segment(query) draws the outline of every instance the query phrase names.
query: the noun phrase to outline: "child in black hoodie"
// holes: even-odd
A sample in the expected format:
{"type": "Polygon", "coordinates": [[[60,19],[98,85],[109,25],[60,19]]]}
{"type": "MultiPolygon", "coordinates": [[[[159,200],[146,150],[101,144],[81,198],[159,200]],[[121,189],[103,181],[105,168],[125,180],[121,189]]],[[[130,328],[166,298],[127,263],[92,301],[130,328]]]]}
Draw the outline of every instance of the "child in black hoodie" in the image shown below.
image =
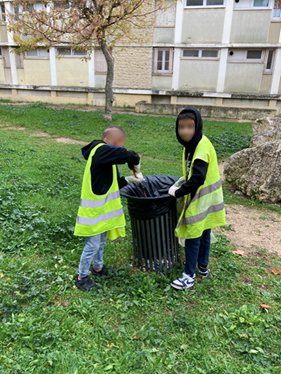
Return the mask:
{"type": "Polygon", "coordinates": [[[178,187],[172,186],[169,191],[169,194],[177,198],[184,198],[184,204],[175,233],[181,241],[185,241],[185,249],[186,259],[185,270],[182,278],[179,278],[170,284],[176,289],[185,289],[190,288],[194,285],[196,266],[202,279],[209,275],[210,270],[208,268],[211,237],[211,228],[225,225],[225,215],[223,197],[220,176],[218,166],[216,153],[211,143],[202,133],[202,119],[199,111],[192,107],[188,107],[179,114],[176,124],[176,134],[178,141],[184,146],[183,155],[183,171],[185,183],[178,187]]]}
{"type": "Polygon", "coordinates": [[[95,140],[88,145],[82,148],[82,153],[87,162],[85,169],[82,187],[80,206],[78,212],[74,235],[86,237],[86,243],[80,260],[79,269],[79,273],[76,277],[76,286],[83,291],[89,291],[96,286],[88,274],[91,262],[93,261],[92,275],[105,276],[113,270],[106,267],[103,263],[103,247],[108,237],[112,240],[125,235],[125,219],[120,197],[119,190],[129,183],[141,183],[143,179],[140,169],[140,159],[137,153],[125,149],[126,135],[123,129],[118,126],[111,126],[104,131],[102,140],[95,140]],[[120,177],[117,164],[125,164],[127,162],[129,169],[135,170],[136,174],[128,177],[120,177]]]}

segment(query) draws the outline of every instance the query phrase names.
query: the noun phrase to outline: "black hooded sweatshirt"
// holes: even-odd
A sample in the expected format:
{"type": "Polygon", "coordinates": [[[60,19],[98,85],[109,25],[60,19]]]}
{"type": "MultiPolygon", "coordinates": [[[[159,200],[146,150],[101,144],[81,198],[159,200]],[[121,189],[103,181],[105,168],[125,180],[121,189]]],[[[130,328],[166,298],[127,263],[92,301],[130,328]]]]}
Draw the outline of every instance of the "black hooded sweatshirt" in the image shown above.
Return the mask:
{"type": "MultiPolygon", "coordinates": [[[[198,159],[194,163],[192,170],[192,174],[189,180],[188,180],[175,192],[175,196],[178,198],[191,193],[191,199],[194,197],[197,190],[200,186],[204,184],[206,178],[208,167],[208,163],[202,160],[198,159]]],[[[179,121],[177,117],[176,126],[176,135],[179,142],[185,147],[186,151],[186,162],[191,162],[194,155],[195,150],[198,144],[202,138],[202,131],[203,125],[201,116],[199,111],[192,107],[186,107],[180,114],[186,113],[188,112],[194,114],[196,119],[195,126],[195,133],[193,137],[190,142],[186,142],[179,136],[178,131],[178,125],[179,121]]]]}
{"type": "MultiPolygon", "coordinates": [[[[91,167],[91,180],[92,192],[97,195],[102,195],[107,193],[112,184],[113,178],[112,165],[123,164],[128,163],[128,167],[133,170],[134,165],[138,165],[140,161],[140,158],[137,153],[133,151],[129,151],[124,148],[117,148],[109,145],[101,140],[94,140],[89,144],[81,149],[83,157],[88,160],[90,153],[94,147],[101,143],[107,145],[98,148],[92,158],[91,167]]],[[[120,177],[117,167],[118,183],[120,189],[127,185],[127,182],[124,177],[120,177]]]]}

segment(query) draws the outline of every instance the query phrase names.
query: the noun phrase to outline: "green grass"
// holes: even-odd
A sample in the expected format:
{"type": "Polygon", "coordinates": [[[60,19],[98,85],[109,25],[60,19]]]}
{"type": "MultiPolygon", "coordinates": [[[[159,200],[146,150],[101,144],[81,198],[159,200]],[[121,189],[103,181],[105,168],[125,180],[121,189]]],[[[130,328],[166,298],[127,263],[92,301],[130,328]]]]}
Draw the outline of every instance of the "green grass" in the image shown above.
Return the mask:
{"type": "MultiPolygon", "coordinates": [[[[203,281],[197,280],[193,292],[175,292],[168,284],[182,273],[183,264],[162,276],[143,273],[132,267],[132,240],[128,214],[126,208],[127,237],[119,242],[105,244],[105,263],[115,268],[115,273],[107,279],[96,280],[100,287],[87,295],[74,287],[74,278],[83,246],[83,240],[73,236],[73,228],[79,202],[82,177],[85,164],[78,145],[59,145],[51,139],[30,137],[28,132],[0,130],[0,310],[0,374],[45,373],[68,374],[83,373],[162,373],[254,374],[281,373],[280,349],[281,313],[280,309],[281,291],[280,277],[270,274],[271,267],[280,268],[280,259],[260,249],[251,258],[234,256],[225,236],[219,236],[218,243],[212,246],[210,262],[211,275],[203,281]],[[261,303],[271,305],[268,313],[260,308],[261,303]],[[62,306],[63,301],[69,303],[67,307],[62,306]]],[[[175,143],[171,119],[115,115],[114,123],[123,124],[128,134],[129,147],[141,153],[144,173],[181,175],[180,147],[175,143]],[[141,126],[148,126],[144,133],[141,126]]],[[[94,137],[99,137],[107,124],[103,122],[101,113],[87,113],[31,107],[8,109],[13,106],[0,106],[0,121],[28,127],[32,130],[44,129],[51,133],[89,141],[94,137]],[[57,124],[43,126],[44,121],[57,124]],[[23,111],[22,116],[14,112],[19,109],[23,111]]],[[[210,136],[217,137],[232,131],[243,143],[250,131],[246,124],[226,124],[205,122],[210,136]]],[[[231,150],[226,146],[224,155],[230,154],[231,150]]],[[[129,173],[123,166],[121,171],[129,173]]]]}

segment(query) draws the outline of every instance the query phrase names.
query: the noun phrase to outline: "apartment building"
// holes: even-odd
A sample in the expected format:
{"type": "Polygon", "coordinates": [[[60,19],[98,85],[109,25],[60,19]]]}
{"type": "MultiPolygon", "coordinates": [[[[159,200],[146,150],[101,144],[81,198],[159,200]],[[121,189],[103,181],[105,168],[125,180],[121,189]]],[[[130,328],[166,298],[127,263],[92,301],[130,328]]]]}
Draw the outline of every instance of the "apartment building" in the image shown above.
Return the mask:
{"type": "MultiPolygon", "coordinates": [[[[164,11],[156,13],[154,26],[151,32],[153,37],[138,44],[126,46],[118,45],[115,50],[115,76],[114,85],[116,106],[133,106],[140,101],[145,102],[145,110],[157,110],[166,105],[168,112],[174,104],[176,111],[179,106],[189,104],[220,108],[223,116],[226,108],[251,108],[270,115],[281,113],[281,0],[181,0],[164,11]]],[[[106,74],[106,64],[102,53],[98,48],[92,52],[91,59],[87,62],[81,60],[82,53],[63,46],[54,47],[47,51],[41,48],[20,55],[9,53],[14,45],[12,37],[7,31],[6,26],[0,25],[0,97],[15,100],[36,100],[61,103],[73,102],[94,105],[103,105],[106,74]]],[[[11,2],[0,2],[2,21],[5,17],[5,12],[14,11],[11,2]]],[[[39,3],[34,6],[39,9],[44,5],[39,3]]]]}

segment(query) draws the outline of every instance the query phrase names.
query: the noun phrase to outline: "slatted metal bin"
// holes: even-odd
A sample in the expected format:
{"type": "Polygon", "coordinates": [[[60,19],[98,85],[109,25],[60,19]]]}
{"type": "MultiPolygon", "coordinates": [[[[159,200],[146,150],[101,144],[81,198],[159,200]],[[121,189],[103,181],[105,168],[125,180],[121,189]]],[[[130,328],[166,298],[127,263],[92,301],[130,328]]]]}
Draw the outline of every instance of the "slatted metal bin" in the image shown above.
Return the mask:
{"type": "Polygon", "coordinates": [[[178,239],[175,237],[174,232],[177,222],[176,199],[168,195],[168,189],[179,177],[161,176],[146,176],[145,180],[142,184],[147,197],[144,197],[142,188],[138,185],[129,185],[120,190],[121,195],[127,198],[128,209],[130,217],[132,230],[135,265],[142,270],[159,272],[171,268],[174,263],[178,262],[178,239]]]}

